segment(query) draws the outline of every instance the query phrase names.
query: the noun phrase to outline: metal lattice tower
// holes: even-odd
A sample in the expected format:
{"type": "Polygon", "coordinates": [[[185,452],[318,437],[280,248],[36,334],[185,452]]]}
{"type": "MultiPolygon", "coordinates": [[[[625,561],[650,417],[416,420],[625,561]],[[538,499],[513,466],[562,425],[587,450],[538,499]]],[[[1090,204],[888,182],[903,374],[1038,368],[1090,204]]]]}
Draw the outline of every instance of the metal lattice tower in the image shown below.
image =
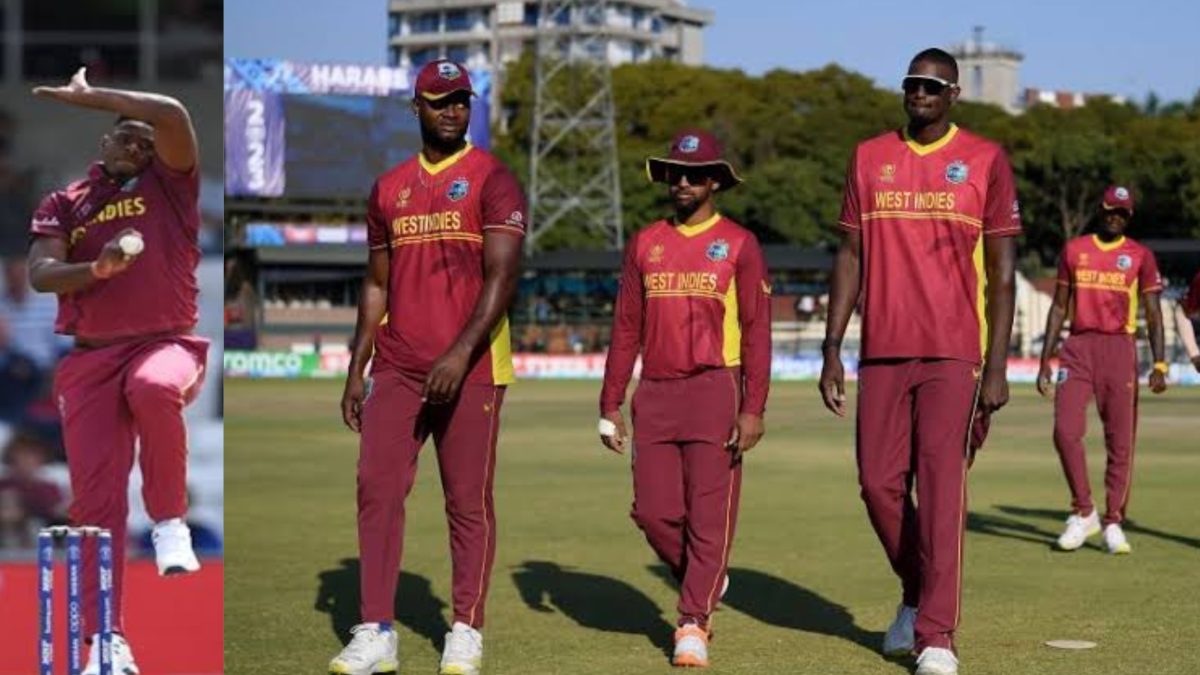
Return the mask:
{"type": "Polygon", "coordinates": [[[610,41],[607,20],[608,0],[541,0],[535,70],[535,96],[530,165],[530,230],[526,239],[527,252],[538,248],[540,237],[555,227],[582,228],[598,235],[610,247],[619,248],[623,245],[620,186],[614,108],[608,52],[610,41]]]}

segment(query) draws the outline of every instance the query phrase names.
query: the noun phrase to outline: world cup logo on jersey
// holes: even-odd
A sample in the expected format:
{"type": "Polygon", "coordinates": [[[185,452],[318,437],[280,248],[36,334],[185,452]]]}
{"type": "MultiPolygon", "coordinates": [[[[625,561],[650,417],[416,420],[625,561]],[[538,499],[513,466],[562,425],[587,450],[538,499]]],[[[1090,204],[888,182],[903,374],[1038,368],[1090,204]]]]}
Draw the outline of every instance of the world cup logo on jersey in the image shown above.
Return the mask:
{"type": "Polygon", "coordinates": [[[679,151],[683,153],[694,153],[700,148],[700,141],[698,137],[694,135],[688,135],[680,139],[678,146],[679,151]]]}
{"type": "Polygon", "coordinates": [[[952,184],[958,185],[963,183],[967,180],[969,173],[967,165],[960,160],[956,160],[947,166],[945,174],[946,180],[952,184]]]}
{"type": "Polygon", "coordinates": [[[710,244],[706,250],[706,257],[714,262],[719,262],[726,259],[729,254],[729,243],[722,239],[718,239],[710,244]]]}
{"type": "Polygon", "coordinates": [[[1128,255],[1122,254],[1117,257],[1116,262],[1116,266],[1118,270],[1125,271],[1131,268],[1132,264],[1132,258],[1128,255]]]}
{"type": "Polygon", "coordinates": [[[458,201],[465,197],[469,191],[469,183],[467,179],[463,178],[459,178],[452,182],[447,192],[448,198],[453,201],[458,201]]]}

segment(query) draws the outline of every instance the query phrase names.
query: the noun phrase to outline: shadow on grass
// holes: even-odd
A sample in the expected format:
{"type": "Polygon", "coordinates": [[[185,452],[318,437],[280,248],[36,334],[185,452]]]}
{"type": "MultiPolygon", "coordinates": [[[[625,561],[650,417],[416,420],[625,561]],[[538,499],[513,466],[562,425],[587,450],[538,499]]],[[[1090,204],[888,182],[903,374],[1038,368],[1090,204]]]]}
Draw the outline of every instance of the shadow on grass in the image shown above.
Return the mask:
{"type": "MultiPolygon", "coordinates": [[[[397,622],[430,641],[435,650],[440,651],[446,634],[450,629],[444,615],[447,604],[432,592],[431,582],[427,578],[406,572],[400,573],[394,610],[397,622]]],[[[318,575],[319,583],[314,609],[330,615],[331,629],[344,646],[351,639],[350,630],[360,620],[360,564],[358,559],[348,558],[340,561],[340,567],[323,571],[318,575]]]]}
{"type": "Polygon", "coordinates": [[[534,611],[548,613],[557,609],[582,627],[607,632],[644,635],[667,655],[673,652],[673,626],[665,620],[658,605],[643,593],[627,583],[600,575],[579,571],[547,561],[526,561],[511,575],[525,604],[534,611]]]}
{"type": "MultiPolygon", "coordinates": [[[[968,531],[986,535],[1000,537],[1042,545],[1055,552],[1061,552],[1056,543],[1058,534],[1010,516],[972,511],[968,513],[966,527],[968,531]]],[[[1065,520],[1067,512],[1052,511],[1053,519],[1061,522],[1065,520]]],[[[1098,545],[1089,541],[1084,544],[1085,547],[1101,550],[1098,545]]],[[[1006,507],[996,507],[1004,511],[1006,507]]]]}
{"type": "MultiPolygon", "coordinates": [[[[722,599],[721,604],[770,625],[844,639],[877,654],[882,642],[884,633],[868,631],[856,625],[853,616],[846,608],[792,582],[759,571],[743,568],[730,568],[728,572],[730,581],[729,589],[722,599]]],[[[650,565],[649,570],[672,587],[677,587],[677,583],[664,565],[650,565]]]]}
{"type": "MultiPolygon", "coordinates": [[[[1190,547],[1200,549],[1200,538],[1167,532],[1141,525],[1137,520],[1127,520],[1122,523],[1122,528],[1128,533],[1149,536],[1190,547]]],[[[1063,522],[1068,514],[1066,511],[1051,509],[1030,508],[1007,505],[997,505],[996,509],[1006,514],[1022,517],[1048,519],[1063,522]]]]}

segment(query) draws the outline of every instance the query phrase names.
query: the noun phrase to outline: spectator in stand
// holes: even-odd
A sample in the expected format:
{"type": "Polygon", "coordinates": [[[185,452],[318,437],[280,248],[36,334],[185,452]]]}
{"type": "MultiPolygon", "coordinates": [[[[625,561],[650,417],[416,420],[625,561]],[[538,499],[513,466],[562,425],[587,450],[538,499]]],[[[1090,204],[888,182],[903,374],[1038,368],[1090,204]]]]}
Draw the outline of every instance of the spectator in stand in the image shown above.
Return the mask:
{"type": "Polygon", "coordinates": [[[9,324],[9,337],[14,347],[34,361],[41,370],[49,372],[57,362],[60,356],[71,348],[72,340],[69,336],[60,335],[55,332],[55,320],[57,313],[57,299],[52,295],[35,293],[29,285],[27,259],[23,254],[6,257],[3,261],[4,286],[0,295],[0,318],[9,324]]]}
{"type": "Polygon", "coordinates": [[[34,205],[34,180],[32,172],[18,169],[12,160],[12,152],[14,141],[17,136],[17,128],[15,120],[6,110],[0,108],[0,255],[10,255],[24,252],[27,240],[25,225],[28,221],[34,205]]]}
{"type": "Polygon", "coordinates": [[[21,512],[38,526],[66,523],[66,496],[63,489],[46,475],[46,469],[54,452],[37,436],[24,432],[18,432],[9,441],[3,451],[3,471],[0,475],[0,494],[15,495],[21,512]]]}
{"type": "Polygon", "coordinates": [[[45,374],[33,359],[16,348],[10,340],[10,329],[3,315],[0,315],[0,422],[19,423],[23,421],[29,404],[35,400],[42,388],[45,374]]]}

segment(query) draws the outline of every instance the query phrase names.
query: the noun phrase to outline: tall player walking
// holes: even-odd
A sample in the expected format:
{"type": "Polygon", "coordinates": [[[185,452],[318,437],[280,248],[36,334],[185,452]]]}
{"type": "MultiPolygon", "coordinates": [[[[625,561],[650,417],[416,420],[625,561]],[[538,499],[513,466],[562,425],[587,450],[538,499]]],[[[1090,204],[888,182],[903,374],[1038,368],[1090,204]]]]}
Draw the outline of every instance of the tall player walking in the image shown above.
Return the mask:
{"type": "Polygon", "coordinates": [[[421,124],[422,152],[385,173],[375,182],[368,204],[369,262],[360,300],[350,368],[341,405],[344,422],[361,437],[358,471],[358,531],[361,561],[361,623],[352,629],[353,639],[330,664],[331,672],[358,675],[397,670],[397,642],[392,623],[404,527],[404,503],[415,478],[419,449],[431,434],[436,447],[450,530],[453,577],[453,626],[446,639],[440,672],[444,675],[474,675],[481,666],[485,599],[497,541],[492,492],[500,409],[506,386],[514,380],[506,312],[516,290],[525,224],[525,201],[515,177],[493,156],[466,141],[472,91],[467,72],[455,62],[441,60],[425,65],[417,77],[412,107],[421,124]],[[370,381],[363,374],[368,360],[372,363],[370,381]]]}
{"type": "Polygon", "coordinates": [[[834,269],[820,392],[829,410],[845,416],[844,370],[839,355],[845,330],[862,288],[862,334],[857,421],[857,459],[861,492],[872,524],[902,585],[902,602],[882,646],[889,655],[917,651],[918,675],[950,675],[958,672],[954,638],[960,617],[963,535],[966,513],[966,473],[990,414],[1007,403],[1006,359],[1014,312],[1015,238],[1021,230],[1012,172],[1000,146],[950,123],[949,113],[959,94],[957,65],[951,54],[930,48],[914,56],[903,84],[907,126],[859,143],[848,167],[840,224],[843,234],[834,269]]]}
{"type": "MultiPolygon", "coordinates": [[[[59,365],[53,390],[60,409],[73,495],[69,513],[72,522],[111,529],[114,548],[114,631],[112,660],[115,672],[134,675],[139,671],[123,634],[122,597],[128,508],[127,488],[137,440],[145,505],[154,525],[153,538],[160,575],[199,570],[185,519],[187,508],[186,486],[187,434],[182,408],[199,393],[207,357],[208,341],[191,334],[198,318],[196,268],[200,260],[197,149],[189,114],[180,102],[162,95],[91,87],[81,68],[66,86],[35,88],[35,95],[120,116],[100,142],[101,159],[90,168],[87,178],[46,196],[32,218],[29,258],[30,281],[35,290],[58,294],[57,332],[75,336],[75,348],[59,365]]],[[[84,614],[85,633],[94,637],[85,675],[99,673],[99,653],[91,617],[84,614]]],[[[89,575],[84,580],[84,606],[95,606],[99,580],[89,575]]],[[[95,565],[95,547],[92,541],[84,547],[85,570],[95,565]]]]}
{"type": "Polygon", "coordinates": [[[1164,332],[1159,296],[1163,286],[1153,253],[1124,234],[1133,215],[1133,195],[1127,187],[1114,186],[1107,188],[1101,203],[1101,223],[1096,233],[1068,240],[1060,259],[1057,289],[1048,316],[1037,385],[1040,394],[1049,395],[1051,384],[1050,362],[1062,325],[1070,312],[1070,335],[1061,350],[1055,397],[1054,441],[1072,496],[1072,512],[1057,543],[1062,550],[1079,549],[1089,537],[1102,531],[1108,552],[1125,555],[1132,550],[1121,528],[1130,494],[1137,419],[1138,389],[1136,330],[1138,298],[1145,307],[1147,329],[1154,365],[1149,378],[1150,390],[1158,395],[1167,389],[1164,332]],[[1086,465],[1084,440],[1088,402],[1094,395],[1103,422],[1107,452],[1105,516],[1101,519],[1093,505],[1086,465]]]}
{"type": "Polygon", "coordinates": [[[627,244],[600,402],[600,436],[605,446],[618,453],[626,448],[628,438],[620,409],[639,351],[643,359],[642,377],[632,402],[634,503],[631,515],[681,586],[673,663],[677,666],[706,666],[712,612],[726,589],[728,560],[736,522],[742,472],[742,455],[761,439],[770,368],[769,280],[760,248],[753,234],[716,211],[715,194],[741,183],[713,137],[702,131],[688,130],[675,136],[668,158],[647,160],[650,179],[667,183],[675,208],[674,220],[661,220],[642,229],[627,244]]]}

